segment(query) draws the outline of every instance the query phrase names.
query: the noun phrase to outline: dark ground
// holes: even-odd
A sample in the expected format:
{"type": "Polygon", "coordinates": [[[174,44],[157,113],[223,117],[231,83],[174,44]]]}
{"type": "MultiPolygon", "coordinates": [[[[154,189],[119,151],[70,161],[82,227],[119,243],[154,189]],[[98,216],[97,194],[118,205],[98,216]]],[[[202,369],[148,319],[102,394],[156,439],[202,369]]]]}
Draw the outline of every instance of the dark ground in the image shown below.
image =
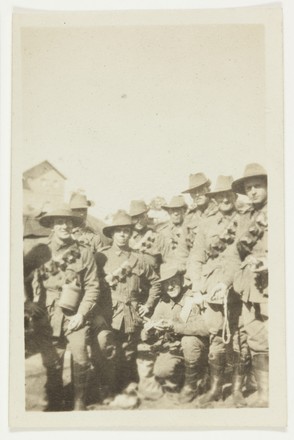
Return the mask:
{"type": "MultiPolygon", "coordinates": [[[[43,367],[40,354],[35,354],[26,358],[25,362],[26,372],[25,387],[26,385],[26,411],[43,411],[46,406],[46,402],[44,389],[45,381],[45,371],[43,367]]],[[[178,405],[177,400],[177,393],[167,393],[157,401],[139,400],[137,409],[190,409],[199,407],[197,398],[191,403],[178,405]]],[[[71,401],[72,397],[70,382],[70,355],[66,351],[63,376],[66,400],[71,401]]],[[[234,408],[230,393],[230,385],[226,384],[223,390],[223,400],[209,404],[208,408],[234,408]]],[[[98,402],[98,388],[97,393],[92,396],[92,403],[87,406],[88,410],[109,410],[114,409],[107,405],[98,402]]],[[[256,396],[255,393],[245,397],[248,407],[250,407],[256,396]]],[[[71,410],[70,403],[67,410],[71,410]]],[[[93,386],[91,391],[93,392],[93,386]]]]}

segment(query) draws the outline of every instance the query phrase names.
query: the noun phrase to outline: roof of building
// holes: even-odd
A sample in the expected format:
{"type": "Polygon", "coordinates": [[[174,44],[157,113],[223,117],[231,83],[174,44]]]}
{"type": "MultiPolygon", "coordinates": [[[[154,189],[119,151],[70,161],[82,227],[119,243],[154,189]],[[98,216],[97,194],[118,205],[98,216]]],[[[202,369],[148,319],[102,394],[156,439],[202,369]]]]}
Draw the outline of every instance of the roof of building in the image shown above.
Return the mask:
{"type": "Polygon", "coordinates": [[[48,161],[46,160],[29,169],[24,172],[23,175],[24,179],[31,178],[36,178],[42,175],[50,170],[53,170],[57,172],[62,178],[66,180],[67,178],[48,161]]]}

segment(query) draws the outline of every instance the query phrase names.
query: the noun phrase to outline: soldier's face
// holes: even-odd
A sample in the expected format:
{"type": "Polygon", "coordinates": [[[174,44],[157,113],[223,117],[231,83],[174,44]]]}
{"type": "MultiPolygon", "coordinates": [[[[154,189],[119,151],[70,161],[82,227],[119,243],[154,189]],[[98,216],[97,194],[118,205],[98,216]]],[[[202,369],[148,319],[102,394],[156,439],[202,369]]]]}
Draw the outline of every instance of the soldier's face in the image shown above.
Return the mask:
{"type": "Polygon", "coordinates": [[[197,188],[190,192],[191,197],[195,205],[200,206],[200,207],[206,205],[208,202],[208,198],[206,195],[209,191],[209,187],[206,185],[204,185],[197,188]]]}
{"type": "Polygon", "coordinates": [[[84,220],[86,220],[87,216],[87,208],[81,208],[77,209],[72,209],[73,212],[79,216],[84,220]]]}
{"type": "Polygon", "coordinates": [[[182,277],[179,275],[177,275],[163,282],[163,291],[167,293],[168,294],[170,298],[174,299],[178,297],[181,292],[182,286],[182,277]]]}
{"type": "Polygon", "coordinates": [[[214,197],[218,205],[219,210],[224,213],[231,212],[234,208],[234,203],[236,199],[236,194],[231,191],[225,191],[214,195],[214,197]]]}
{"type": "Polygon", "coordinates": [[[63,241],[68,240],[71,236],[71,235],[73,228],[73,224],[72,220],[64,217],[58,217],[54,219],[53,230],[54,236],[59,239],[63,241]]]}
{"type": "Polygon", "coordinates": [[[146,227],[148,223],[148,216],[146,212],[141,214],[140,214],[136,216],[132,216],[132,221],[134,225],[134,228],[138,231],[140,231],[146,227]]]}
{"type": "Polygon", "coordinates": [[[116,246],[121,247],[123,247],[127,245],[129,241],[131,234],[131,228],[129,227],[120,227],[116,228],[113,234],[113,242],[116,246]]]}
{"type": "Polygon", "coordinates": [[[265,179],[261,177],[253,177],[247,179],[244,184],[245,193],[253,204],[263,204],[267,199],[267,183],[265,179]]]}
{"type": "Polygon", "coordinates": [[[171,222],[175,225],[179,225],[183,223],[185,212],[185,208],[171,208],[173,209],[169,209],[168,212],[170,216],[171,222]]]}

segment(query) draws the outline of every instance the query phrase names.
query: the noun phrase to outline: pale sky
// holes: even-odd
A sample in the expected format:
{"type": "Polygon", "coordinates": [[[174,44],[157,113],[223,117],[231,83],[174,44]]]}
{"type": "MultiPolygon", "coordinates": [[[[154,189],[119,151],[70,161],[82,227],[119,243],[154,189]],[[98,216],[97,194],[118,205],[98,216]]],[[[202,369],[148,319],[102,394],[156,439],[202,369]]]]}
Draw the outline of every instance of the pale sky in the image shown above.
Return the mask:
{"type": "Polygon", "coordinates": [[[189,173],[204,172],[214,182],[218,174],[241,176],[247,162],[258,162],[267,167],[267,153],[265,141],[265,121],[266,111],[264,26],[258,25],[121,26],[70,27],[65,23],[64,27],[46,28],[23,28],[22,33],[22,85],[23,131],[22,135],[23,171],[47,159],[68,178],[67,191],[83,188],[89,199],[96,201],[90,213],[101,217],[120,208],[128,208],[131,199],[143,198],[147,201],[159,194],[168,200],[188,188],[189,173]]]}

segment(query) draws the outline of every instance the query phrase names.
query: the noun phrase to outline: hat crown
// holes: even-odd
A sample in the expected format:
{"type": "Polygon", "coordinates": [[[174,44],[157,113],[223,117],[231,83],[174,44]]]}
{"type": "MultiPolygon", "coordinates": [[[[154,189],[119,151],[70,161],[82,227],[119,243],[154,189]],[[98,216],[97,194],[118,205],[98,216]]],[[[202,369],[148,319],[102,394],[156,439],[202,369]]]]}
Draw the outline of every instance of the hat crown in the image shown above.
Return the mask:
{"type": "Polygon", "coordinates": [[[267,172],[266,171],[260,164],[256,163],[249,163],[251,164],[247,164],[245,168],[243,177],[245,178],[250,177],[259,176],[263,176],[261,175],[267,176],[267,172]]]}
{"type": "Polygon", "coordinates": [[[117,226],[127,226],[131,224],[132,224],[132,219],[130,215],[125,211],[123,210],[118,210],[114,215],[110,226],[114,227],[117,226]]]}
{"type": "Polygon", "coordinates": [[[211,184],[210,180],[207,178],[205,174],[200,172],[201,173],[191,174],[190,173],[189,180],[189,189],[184,191],[183,192],[183,193],[187,193],[192,191],[192,190],[197,188],[201,186],[206,184],[209,185],[211,184]]]}
{"type": "Polygon", "coordinates": [[[130,204],[129,213],[130,216],[134,216],[142,214],[148,211],[148,208],[144,200],[132,200],[130,204]]]}
{"type": "Polygon", "coordinates": [[[187,207],[187,205],[183,196],[181,195],[177,195],[179,196],[173,196],[170,201],[170,203],[162,206],[162,208],[167,209],[178,208],[187,207]]]}
{"type": "Polygon", "coordinates": [[[172,265],[167,263],[163,263],[160,267],[160,281],[164,281],[174,277],[178,272],[177,268],[176,267],[172,265]]]}
{"type": "Polygon", "coordinates": [[[208,179],[205,175],[204,173],[197,173],[195,174],[190,174],[189,179],[189,184],[190,188],[201,186],[207,183],[208,183],[208,179]]]}
{"type": "Polygon", "coordinates": [[[71,209],[78,209],[89,208],[89,207],[91,204],[87,199],[86,195],[79,193],[73,193],[71,196],[69,204],[71,209]]]}
{"type": "Polygon", "coordinates": [[[220,192],[231,191],[232,189],[233,177],[231,176],[227,176],[219,175],[216,182],[215,189],[211,192],[220,192]]]}

